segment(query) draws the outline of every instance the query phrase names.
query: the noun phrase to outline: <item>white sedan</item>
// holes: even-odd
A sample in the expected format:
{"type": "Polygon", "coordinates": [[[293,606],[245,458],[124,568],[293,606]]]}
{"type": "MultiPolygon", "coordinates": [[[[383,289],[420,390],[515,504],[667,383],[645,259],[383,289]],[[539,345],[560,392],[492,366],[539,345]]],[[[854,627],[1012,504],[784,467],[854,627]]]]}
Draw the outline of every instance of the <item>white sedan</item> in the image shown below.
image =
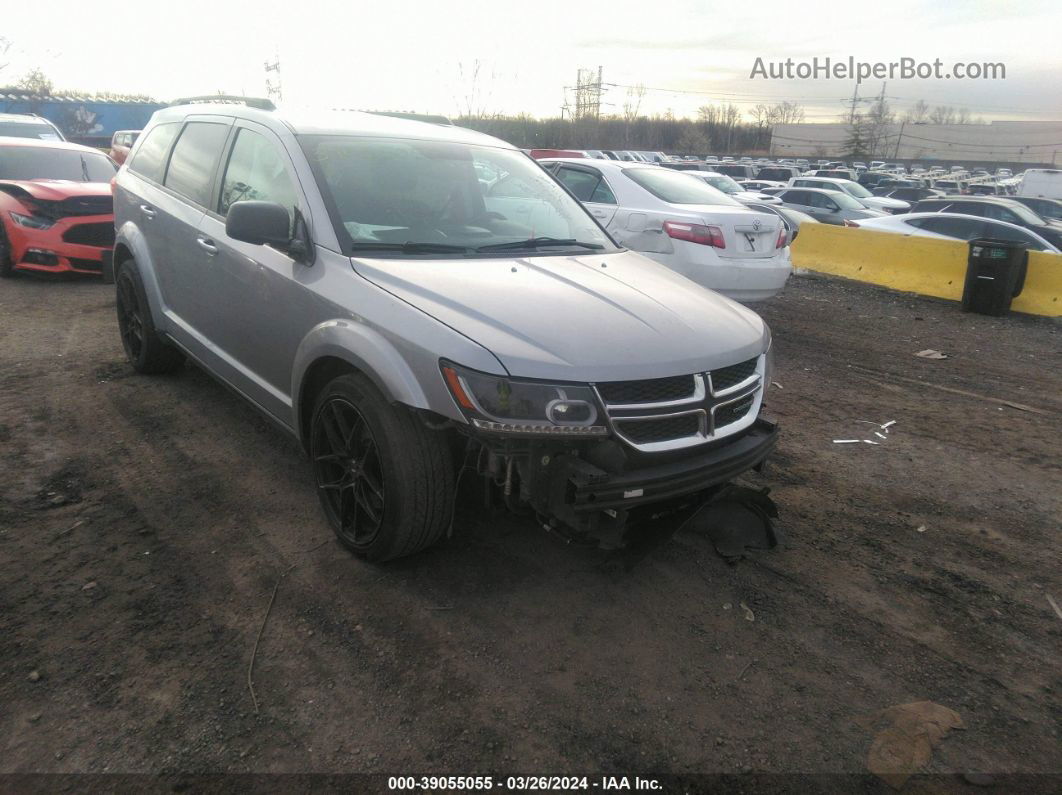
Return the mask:
{"type": "Polygon", "coordinates": [[[981,238],[1027,243],[1028,249],[1058,254],[1062,253],[1059,249],[1034,232],[1016,224],[956,213],[932,213],[926,212],[880,217],[847,222],[847,226],[914,236],[968,241],[981,238]]]}
{"type": "Polygon", "coordinates": [[[643,254],[703,286],[740,301],[751,302],[770,298],[782,290],[791,272],[787,231],[776,215],[750,209],[695,177],[704,172],[680,172],[652,165],[614,161],[591,161],[575,159],[545,159],[538,161],[575,195],[619,244],[643,254]]]}

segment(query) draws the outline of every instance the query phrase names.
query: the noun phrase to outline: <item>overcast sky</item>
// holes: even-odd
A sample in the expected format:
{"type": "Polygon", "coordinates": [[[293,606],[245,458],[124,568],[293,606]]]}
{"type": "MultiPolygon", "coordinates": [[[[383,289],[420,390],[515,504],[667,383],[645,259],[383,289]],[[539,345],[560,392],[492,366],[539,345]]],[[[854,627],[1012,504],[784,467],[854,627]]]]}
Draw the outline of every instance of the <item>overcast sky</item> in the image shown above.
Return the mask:
{"type": "MultiPolygon", "coordinates": [[[[26,3],[0,21],[0,34],[14,43],[0,61],[0,84],[12,82],[30,68],[40,67],[60,89],[148,94],[163,100],[218,91],[265,95],[263,63],[279,54],[284,101],[292,104],[457,114],[470,100],[490,112],[557,115],[579,68],[603,68],[606,111],[621,111],[628,85],[647,85],[642,112],[694,115],[699,105],[732,101],[748,112],[756,103],[789,99],[803,104],[809,121],[835,121],[855,85],[852,80],[755,81],[748,78],[757,57],[770,61],[824,57],[885,62],[907,56],[920,60],[1003,62],[1006,80],[891,80],[885,90],[894,108],[902,111],[918,100],[969,108],[975,116],[1037,120],[1062,119],[1062,49],[1056,43],[1062,30],[1062,2],[984,0],[955,4],[932,0],[895,0],[870,4],[760,0],[750,2],[536,0],[519,4],[502,0],[296,2],[169,1],[143,0],[124,5],[50,0],[36,15],[26,3]]],[[[868,97],[881,91],[881,80],[870,80],[859,91],[868,97]]]]}

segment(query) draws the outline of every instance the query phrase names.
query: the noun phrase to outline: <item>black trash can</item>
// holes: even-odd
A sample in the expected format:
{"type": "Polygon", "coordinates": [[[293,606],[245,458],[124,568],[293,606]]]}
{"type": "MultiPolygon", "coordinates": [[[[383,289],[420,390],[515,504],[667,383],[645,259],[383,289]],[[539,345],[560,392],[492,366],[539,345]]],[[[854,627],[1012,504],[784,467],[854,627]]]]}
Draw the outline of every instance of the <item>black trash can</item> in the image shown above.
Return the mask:
{"type": "Polygon", "coordinates": [[[1019,295],[1024,285],[1027,268],[1028,254],[1025,243],[993,239],[976,239],[969,241],[968,264],[962,299],[962,311],[999,316],[1009,311],[1013,297],[1019,295]]]}

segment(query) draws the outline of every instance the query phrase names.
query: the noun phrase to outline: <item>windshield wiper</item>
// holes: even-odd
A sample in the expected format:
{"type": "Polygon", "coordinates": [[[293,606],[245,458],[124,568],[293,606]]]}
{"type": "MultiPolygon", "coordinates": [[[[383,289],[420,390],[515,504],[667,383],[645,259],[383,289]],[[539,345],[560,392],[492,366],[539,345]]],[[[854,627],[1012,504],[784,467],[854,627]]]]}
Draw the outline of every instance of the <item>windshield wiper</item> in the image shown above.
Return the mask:
{"type": "Polygon", "coordinates": [[[83,181],[87,182],[91,182],[87,164],[83,155],[80,156],[83,179],[83,181]]]}
{"type": "Polygon", "coordinates": [[[400,243],[361,241],[356,241],[351,244],[352,252],[373,250],[392,251],[403,253],[471,253],[475,250],[465,246],[450,244],[427,242],[410,242],[400,243]]]}
{"type": "Polygon", "coordinates": [[[549,237],[536,237],[531,239],[515,241],[507,243],[489,244],[475,248],[476,252],[514,250],[555,246],[579,247],[593,250],[601,250],[605,247],[600,244],[579,241],[575,239],[561,239],[549,237]]]}

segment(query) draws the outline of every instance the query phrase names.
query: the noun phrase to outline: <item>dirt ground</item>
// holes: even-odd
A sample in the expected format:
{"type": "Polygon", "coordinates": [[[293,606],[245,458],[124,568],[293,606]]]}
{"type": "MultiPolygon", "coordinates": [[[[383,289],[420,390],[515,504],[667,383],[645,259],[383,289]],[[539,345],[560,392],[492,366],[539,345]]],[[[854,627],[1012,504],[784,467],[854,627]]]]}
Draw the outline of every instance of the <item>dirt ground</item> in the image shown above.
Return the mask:
{"type": "Polygon", "coordinates": [[[522,519],[463,512],[455,538],[441,548],[383,567],[360,563],[335,543],[318,507],[309,466],[295,443],[197,368],[166,377],[137,377],[125,362],[115,326],[113,288],[91,281],[48,281],[22,277],[0,285],[0,772],[372,772],[389,774],[863,773],[873,734],[854,719],[899,703],[929,700],[954,709],[966,724],[934,750],[928,773],[1062,773],[1062,622],[1047,597],[1062,605],[1062,424],[1062,323],[1020,316],[993,318],[962,314],[956,304],[803,275],[761,310],[773,328],[779,366],[769,403],[784,432],[769,468],[747,481],[774,489],[786,546],[730,566],[696,533],[683,531],[627,573],[604,573],[597,554],[567,546],[522,519]],[[833,438],[876,438],[861,420],[897,422],[882,445],[832,445],[833,438]],[[276,595],[254,662],[257,714],[247,685],[248,663],[274,589],[276,595]],[[928,347],[950,355],[935,362],[912,355],[928,347]]]}

